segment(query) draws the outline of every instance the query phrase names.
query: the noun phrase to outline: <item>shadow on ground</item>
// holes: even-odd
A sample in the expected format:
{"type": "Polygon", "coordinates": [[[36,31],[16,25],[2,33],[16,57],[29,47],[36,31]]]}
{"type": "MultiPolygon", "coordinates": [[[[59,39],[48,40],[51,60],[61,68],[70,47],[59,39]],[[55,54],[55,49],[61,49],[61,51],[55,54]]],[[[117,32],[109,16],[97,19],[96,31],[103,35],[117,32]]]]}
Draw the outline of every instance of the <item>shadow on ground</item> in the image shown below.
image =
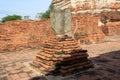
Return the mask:
{"type": "Polygon", "coordinates": [[[116,51],[105,53],[101,55],[100,55],[97,57],[90,58],[93,62],[95,65],[99,66],[99,68],[95,68],[92,70],[88,71],[78,74],[75,75],[68,78],[62,79],[56,78],[54,77],[45,79],[47,78],[44,76],[39,76],[31,78],[30,80],[119,80],[120,78],[120,61],[119,63],[120,59],[120,50],[118,51],[116,51]]]}

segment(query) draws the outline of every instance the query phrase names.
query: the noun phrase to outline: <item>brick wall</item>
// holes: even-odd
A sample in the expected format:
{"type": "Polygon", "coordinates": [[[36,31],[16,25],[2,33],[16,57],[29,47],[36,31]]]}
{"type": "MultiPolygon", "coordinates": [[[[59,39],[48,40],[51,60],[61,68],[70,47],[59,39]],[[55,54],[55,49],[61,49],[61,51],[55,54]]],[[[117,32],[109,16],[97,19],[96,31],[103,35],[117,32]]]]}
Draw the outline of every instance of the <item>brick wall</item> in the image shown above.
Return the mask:
{"type": "Polygon", "coordinates": [[[20,50],[26,48],[32,48],[41,47],[38,45],[41,45],[47,38],[48,40],[48,37],[53,35],[53,33],[50,27],[50,23],[49,20],[43,20],[39,21],[41,20],[36,21],[34,20],[35,21],[29,20],[25,20],[19,21],[19,20],[17,21],[10,21],[3,24],[0,24],[0,51],[9,51],[20,50]]]}
{"type": "MultiPolygon", "coordinates": [[[[48,20],[25,20],[19,21],[20,20],[16,21],[10,21],[3,24],[0,24],[0,52],[3,51],[11,51],[20,50],[26,48],[36,48],[43,44],[46,39],[47,41],[49,37],[53,37],[54,35],[54,34],[50,27],[50,21],[48,20]]],[[[115,35],[120,34],[120,22],[110,22],[106,23],[106,26],[98,27],[98,21],[99,17],[97,16],[93,16],[90,14],[77,14],[77,18],[73,13],[72,22],[72,28],[74,32],[76,25],[76,18],[78,21],[78,28],[75,34],[75,37],[76,39],[81,41],[81,43],[97,42],[101,42],[104,41],[105,34],[106,35],[115,35]]]]}
{"type": "Polygon", "coordinates": [[[83,43],[94,42],[100,42],[104,40],[105,35],[116,34],[118,34],[118,31],[116,30],[114,30],[118,28],[118,26],[113,23],[113,25],[108,25],[111,23],[107,23],[107,26],[102,27],[104,26],[102,25],[105,25],[107,21],[107,19],[114,20],[119,20],[116,18],[120,17],[119,13],[120,11],[120,1],[118,0],[52,0],[52,5],[57,8],[63,9],[63,10],[68,8],[70,9],[73,16],[72,22],[73,32],[76,25],[76,18],[78,22],[78,28],[76,33],[75,34],[75,38],[79,40],[83,43]],[[113,31],[112,28],[114,28],[114,29],[113,31]]]}
{"type": "Polygon", "coordinates": [[[120,35],[120,21],[118,22],[109,22],[104,26],[102,27],[104,34],[109,36],[116,35],[120,35]]]}
{"type": "Polygon", "coordinates": [[[74,7],[75,8],[76,7],[80,9],[80,10],[93,9],[102,9],[106,8],[113,9],[119,9],[120,7],[120,1],[118,0],[52,0],[52,4],[56,7],[63,9],[70,7],[74,7]]]}
{"type": "Polygon", "coordinates": [[[104,19],[101,19],[106,21],[101,21],[104,22],[106,23],[104,24],[106,25],[102,26],[102,29],[105,35],[116,35],[120,34],[120,11],[113,11],[109,12],[105,12],[104,15],[103,13],[101,17],[104,19]],[[106,17],[106,20],[105,19],[106,17]],[[108,21],[107,22],[107,20],[108,20],[108,21]]]}
{"type": "Polygon", "coordinates": [[[78,15],[73,15],[72,23],[73,31],[74,31],[76,24],[76,18],[78,21],[78,29],[75,34],[75,38],[77,39],[81,39],[79,40],[83,43],[84,41],[85,43],[92,42],[99,42],[103,41],[105,36],[101,28],[102,27],[98,27],[98,21],[99,17],[95,16],[93,16],[90,14],[76,14],[78,15]]]}

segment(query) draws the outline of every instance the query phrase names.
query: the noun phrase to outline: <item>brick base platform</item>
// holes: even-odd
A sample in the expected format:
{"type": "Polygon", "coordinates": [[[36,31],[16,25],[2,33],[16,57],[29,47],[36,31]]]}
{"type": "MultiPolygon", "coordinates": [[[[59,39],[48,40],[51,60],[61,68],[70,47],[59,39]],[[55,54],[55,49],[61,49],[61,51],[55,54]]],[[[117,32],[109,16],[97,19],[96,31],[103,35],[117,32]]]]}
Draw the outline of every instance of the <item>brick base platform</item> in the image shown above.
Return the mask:
{"type": "Polygon", "coordinates": [[[60,75],[65,76],[73,74],[77,72],[79,72],[87,69],[92,68],[94,67],[92,63],[88,58],[87,50],[82,50],[82,49],[79,45],[78,41],[75,40],[70,37],[66,36],[61,36],[63,37],[57,37],[49,39],[51,40],[46,41],[44,45],[41,49],[36,55],[36,59],[30,64],[35,68],[41,73],[45,75],[60,75]]]}

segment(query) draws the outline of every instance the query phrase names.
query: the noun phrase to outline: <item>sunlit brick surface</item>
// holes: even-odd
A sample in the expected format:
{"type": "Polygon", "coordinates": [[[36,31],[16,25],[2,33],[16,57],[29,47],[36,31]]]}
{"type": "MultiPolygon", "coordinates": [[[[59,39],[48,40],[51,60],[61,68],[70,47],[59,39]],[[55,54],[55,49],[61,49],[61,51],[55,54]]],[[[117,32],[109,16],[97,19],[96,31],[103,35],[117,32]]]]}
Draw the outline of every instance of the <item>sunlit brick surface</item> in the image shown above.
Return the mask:
{"type": "Polygon", "coordinates": [[[40,53],[39,51],[36,55],[36,60],[32,61],[34,62],[30,64],[41,73],[44,75],[63,75],[63,76],[72,74],[76,72],[78,72],[91,68],[93,68],[93,64],[92,63],[88,58],[87,50],[83,50],[80,46],[80,44],[75,40],[70,37],[66,36],[61,36],[63,37],[57,37],[49,40],[45,42],[44,46],[41,48],[40,53]]]}

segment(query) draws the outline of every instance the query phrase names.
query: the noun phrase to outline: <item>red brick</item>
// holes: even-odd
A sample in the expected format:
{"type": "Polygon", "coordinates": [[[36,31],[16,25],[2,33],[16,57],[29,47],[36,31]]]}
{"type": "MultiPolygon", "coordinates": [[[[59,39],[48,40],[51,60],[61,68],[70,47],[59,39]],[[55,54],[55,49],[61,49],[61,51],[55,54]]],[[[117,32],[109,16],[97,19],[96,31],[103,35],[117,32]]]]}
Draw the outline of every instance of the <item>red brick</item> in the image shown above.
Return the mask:
{"type": "Polygon", "coordinates": [[[4,51],[2,50],[7,49],[8,51],[12,51],[19,50],[23,49],[27,47],[40,47],[38,46],[44,43],[44,39],[45,40],[50,36],[46,35],[46,33],[52,36],[53,34],[52,30],[50,28],[50,21],[48,20],[37,20],[39,21],[33,20],[35,21],[29,20],[25,20],[27,21],[21,20],[17,20],[15,21],[9,21],[5,23],[3,24],[5,25],[0,24],[0,32],[3,34],[0,34],[1,38],[0,36],[0,51],[4,51]]]}
{"type": "Polygon", "coordinates": [[[35,73],[30,73],[30,75],[29,73],[30,77],[34,77],[38,75],[35,73]]]}
{"type": "Polygon", "coordinates": [[[11,67],[7,67],[6,70],[9,71],[13,71],[14,69],[12,66],[11,67]]]}
{"type": "Polygon", "coordinates": [[[9,76],[13,79],[11,80],[16,80],[20,79],[19,75],[17,74],[13,74],[15,75],[11,75],[9,76]]]}
{"type": "Polygon", "coordinates": [[[24,78],[28,77],[28,74],[26,73],[19,73],[18,76],[19,74],[20,78],[24,78]]]}

